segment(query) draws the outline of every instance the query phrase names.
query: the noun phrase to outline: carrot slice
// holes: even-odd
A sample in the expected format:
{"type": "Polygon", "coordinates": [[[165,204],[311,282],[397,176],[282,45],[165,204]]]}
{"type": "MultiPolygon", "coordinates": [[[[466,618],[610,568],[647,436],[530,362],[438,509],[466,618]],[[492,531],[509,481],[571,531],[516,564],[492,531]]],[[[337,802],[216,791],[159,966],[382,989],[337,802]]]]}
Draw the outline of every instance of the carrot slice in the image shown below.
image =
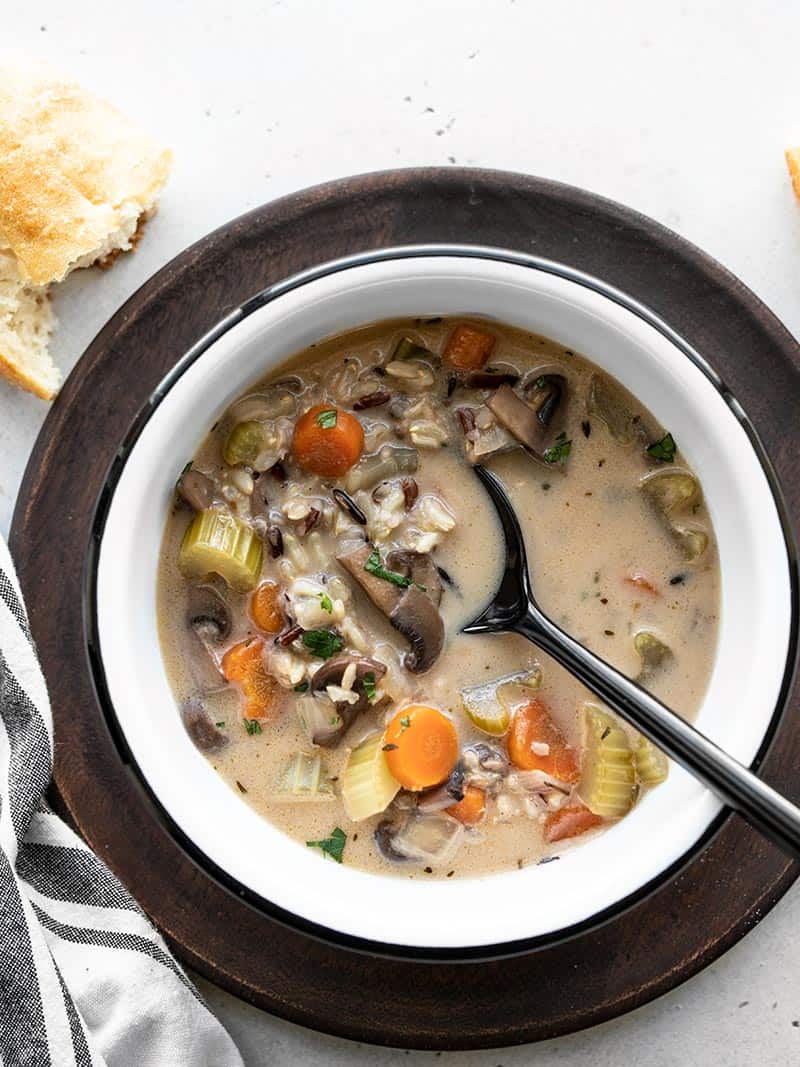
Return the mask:
{"type": "Polygon", "coordinates": [[[454,367],[463,370],[473,370],[482,368],[490,356],[495,344],[495,337],[491,334],[468,325],[458,325],[453,331],[444,350],[444,359],[454,367]]]}
{"type": "Polygon", "coordinates": [[[546,842],[551,843],[580,835],[598,826],[603,823],[603,819],[581,804],[564,807],[549,814],[545,820],[544,827],[544,835],[546,842]]]}
{"type": "Polygon", "coordinates": [[[226,680],[238,685],[243,697],[243,714],[246,719],[255,719],[266,718],[273,712],[278,687],[275,679],[266,672],[263,657],[264,642],[259,638],[243,641],[231,647],[224,655],[221,664],[222,673],[226,680]]]}
{"type": "Polygon", "coordinates": [[[655,596],[660,596],[659,590],[641,572],[635,571],[630,574],[625,576],[625,582],[639,589],[647,592],[655,596]]]}
{"type": "Polygon", "coordinates": [[[462,800],[444,810],[465,825],[470,826],[477,824],[484,817],[486,809],[486,798],[484,790],[474,786],[466,786],[462,800]]]}
{"type": "Polygon", "coordinates": [[[253,621],[260,630],[270,634],[279,633],[284,627],[285,617],[279,603],[280,589],[277,583],[270,581],[263,581],[251,595],[250,602],[250,614],[253,621]]]}
{"type": "Polygon", "coordinates": [[[523,770],[540,770],[567,784],[576,783],[579,777],[579,767],[574,751],[567,743],[561,732],[552,719],[543,699],[537,698],[516,711],[512,719],[507,741],[509,757],[514,765],[523,770]]]}
{"type": "Polygon", "coordinates": [[[338,477],[347,472],[360,458],[364,445],[364,434],[360,421],[353,415],[330,404],[318,404],[299,417],[295,425],[292,446],[292,452],[297,462],[305,471],[326,477],[338,477]]]}
{"type": "Polygon", "coordinates": [[[438,709],[424,705],[413,705],[400,710],[390,722],[386,730],[384,748],[387,764],[392,775],[404,788],[416,791],[439,784],[449,776],[458,759],[459,751],[458,739],[454,723],[438,709]]]}

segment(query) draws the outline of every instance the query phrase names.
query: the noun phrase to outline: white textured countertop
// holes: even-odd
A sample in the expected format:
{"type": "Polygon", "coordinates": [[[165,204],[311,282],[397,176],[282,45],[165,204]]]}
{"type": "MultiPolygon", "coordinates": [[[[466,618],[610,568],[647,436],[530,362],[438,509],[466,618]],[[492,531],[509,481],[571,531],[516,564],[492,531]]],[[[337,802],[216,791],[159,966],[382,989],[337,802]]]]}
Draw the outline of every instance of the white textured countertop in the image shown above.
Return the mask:
{"type": "MultiPolygon", "coordinates": [[[[800,334],[800,205],[793,203],[782,157],[783,147],[800,141],[800,6],[793,0],[640,3],[635,0],[382,0],[140,1],[134,9],[104,2],[4,1],[1,47],[40,55],[102,92],[175,149],[175,174],[136,255],[121,259],[109,273],[82,272],[65,284],[56,301],[62,326],[52,347],[67,372],[103,323],[154,270],[207,231],[261,202],[308,185],[350,173],[407,165],[460,163],[524,171],[573,183],[629,204],[673,228],[711,253],[755,290],[795,334],[800,334]]],[[[437,1063],[513,1067],[524,1064],[661,1067],[686,1064],[785,1065],[800,1061],[800,889],[795,888],[760,926],[720,961],[672,994],[620,1020],[561,1040],[499,1052],[446,1055],[386,1051],[327,1038],[269,1017],[201,981],[201,988],[240,1044],[248,1067],[437,1063]]],[[[7,532],[25,462],[47,410],[44,403],[0,385],[0,531],[7,532]]]]}

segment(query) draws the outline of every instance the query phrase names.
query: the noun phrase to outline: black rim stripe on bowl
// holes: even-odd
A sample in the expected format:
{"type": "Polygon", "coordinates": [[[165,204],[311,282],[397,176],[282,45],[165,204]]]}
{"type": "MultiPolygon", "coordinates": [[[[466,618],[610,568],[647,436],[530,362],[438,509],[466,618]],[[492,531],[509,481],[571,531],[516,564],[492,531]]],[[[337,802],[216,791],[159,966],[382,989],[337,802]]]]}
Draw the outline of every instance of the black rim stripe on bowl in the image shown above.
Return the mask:
{"type": "Polygon", "coordinates": [[[554,261],[507,250],[474,245],[420,244],[355,254],[306,270],[265,288],[250,298],[199,339],[164,377],[133,420],[110,466],[98,498],[91,524],[91,537],[84,568],[83,622],[91,677],[97,699],[119,751],[164,826],[190,859],[224,888],[274,920],[319,940],[358,952],[419,961],[452,963],[500,959],[554,946],[607,923],[652,894],[694,860],[716,836],[732,812],[725,807],[690,848],[672,864],[631,894],[580,922],[545,935],[497,944],[460,948],[417,947],[375,941],[335,931],[284,910],[239,882],[208,857],[174,821],[150,786],[129,747],[110,698],[100,652],[96,594],[99,551],[111,502],[125,465],[146,424],[172,387],[211,345],[249,315],[283,295],[322,278],[359,266],[393,260],[432,257],[474,258],[507,263],[547,273],[588,288],[634,314],[666,338],[708,378],[745,431],[767,481],[779,517],[789,565],[791,617],[788,650],[778,699],[751,769],[757,770],[767,755],[781,719],[794,678],[798,630],[798,572],[796,548],[785,502],[774,467],[750,418],[717,373],[697,351],[647,306],[595,277],[554,261]]]}

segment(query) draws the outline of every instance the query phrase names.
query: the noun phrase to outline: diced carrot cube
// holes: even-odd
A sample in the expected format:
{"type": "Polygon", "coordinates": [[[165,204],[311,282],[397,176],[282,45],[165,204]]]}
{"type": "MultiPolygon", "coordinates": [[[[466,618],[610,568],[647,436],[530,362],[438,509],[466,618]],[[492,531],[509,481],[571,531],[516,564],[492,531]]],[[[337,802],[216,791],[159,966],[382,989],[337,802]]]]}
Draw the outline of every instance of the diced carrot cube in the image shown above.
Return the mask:
{"type": "Polygon", "coordinates": [[[458,325],[453,331],[444,350],[444,359],[454,367],[463,370],[476,370],[483,367],[491,354],[495,344],[495,337],[489,333],[468,325],[458,325]]]}
{"type": "Polygon", "coordinates": [[[246,719],[259,719],[268,717],[273,711],[278,689],[277,681],[267,673],[263,658],[264,643],[259,637],[241,642],[231,647],[223,657],[221,665],[222,673],[226,680],[239,686],[243,698],[242,713],[246,719]]]}
{"type": "Polygon", "coordinates": [[[474,786],[469,786],[465,789],[463,798],[455,804],[445,809],[447,813],[469,827],[476,824],[484,817],[486,809],[486,798],[484,790],[474,786]]]}
{"type": "Polygon", "coordinates": [[[544,839],[549,843],[578,836],[602,824],[603,820],[600,816],[596,815],[583,805],[579,804],[564,807],[549,814],[544,823],[544,839]]]}
{"type": "Polygon", "coordinates": [[[272,634],[278,633],[284,628],[285,618],[279,602],[280,588],[274,581],[264,581],[252,592],[250,600],[250,614],[253,621],[260,630],[272,634]]]}
{"type": "Polygon", "coordinates": [[[563,735],[551,717],[546,704],[542,699],[537,698],[516,711],[512,719],[507,740],[508,753],[512,763],[521,770],[539,770],[566,784],[572,784],[578,781],[580,771],[574,750],[567,743],[563,735]]]}

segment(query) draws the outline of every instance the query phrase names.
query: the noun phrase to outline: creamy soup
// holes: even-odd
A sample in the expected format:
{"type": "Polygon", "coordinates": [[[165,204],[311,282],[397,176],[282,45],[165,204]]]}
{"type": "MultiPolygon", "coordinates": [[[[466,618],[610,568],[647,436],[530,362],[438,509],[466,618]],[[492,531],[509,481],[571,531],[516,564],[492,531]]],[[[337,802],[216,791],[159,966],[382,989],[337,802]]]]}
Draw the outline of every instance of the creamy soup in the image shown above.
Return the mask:
{"type": "Polygon", "coordinates": [[[639,402],[586,358],[550,340],[492,322],[435,318],[383,322],[319,343],[281,366],[239,399],[210,431],[181,477],[164,535],[158,584],[159,628],[166,667],[188,735],[241,799],[321,859],[404,877],[460,877],[542,862],[620,820],[668,776],[665,756],[612,714],[558,665],[517,635],[477,636],[459,632],[492,598],[503,567],[503,540],[494,510],[471,467],[487,464],[503,481],[519,513],[539,603],[570,633],[687,717],[697,712],[709,678],[718,634],[719,572],[714,536],[699,484],[669,433],[639,402]]]}

